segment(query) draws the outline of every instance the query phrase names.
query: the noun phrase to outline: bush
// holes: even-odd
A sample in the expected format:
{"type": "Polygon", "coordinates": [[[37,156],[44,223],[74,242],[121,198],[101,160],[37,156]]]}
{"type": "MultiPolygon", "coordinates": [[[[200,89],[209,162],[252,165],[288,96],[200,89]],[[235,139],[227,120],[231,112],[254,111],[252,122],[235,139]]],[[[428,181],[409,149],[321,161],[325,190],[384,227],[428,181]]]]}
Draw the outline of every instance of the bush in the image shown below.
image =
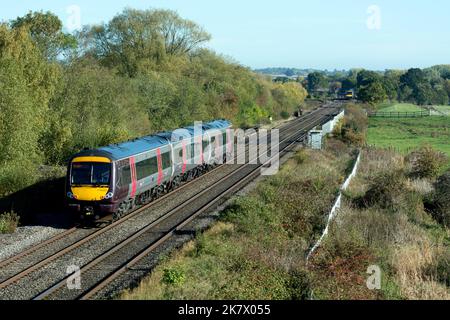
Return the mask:
{"type": "Polygon", "coordinates": [[[384,209],[395,209],[398,195],[404,193],[406,179],[403,170],[392,170],[381,172],[373,178],[365,195],[354,201],[361,207],[370,207],[377,206],[384,209]]]}
{"type": "Polygon", "coordinates": [[[335,156],[340,157],[344,155],[349,153],[349,146],[342,141],[334,138],[328,138],[326,141],[326,150],[328,150],[334,154],[335,156]]]}
{"type": "Polygon", "coordinates": [[[0,215],[0,232],[1,234],[10,233],[14,233],[19,223],[19,216],[13,211],[9,212],[7,212],[0,215]]]}
{"type": "Polygon", "coordinates": [[[346,111],[345,116],[338,124],[333,132],[334,135],[339,138],[344,142],[352,145],[359,146],[364,146],[366,139],[366,135],[368,124],[368,120],[366,115],[363,110],[355,105],[350,104],[346,107],[346,111]]]}
{"type": "Polygon", "coordinates": [[[368,119],[366,114],[363,109],[357,106],[357,105],[350,104],[346,106],[345,117],[345,126],[349,128],[353,129],[354,132],[359,133],[365,133],[367,129],[368,125],[368,119]]]}
{"type": "Polygon", "coordinates": [[[307,271],[303,270],[294,270],[289,273],[288,287],[291,293],[291,300],[306,300],[310,297],[312,288],[312,283],[311,278],[307,271]]]}
{"type": "Polygon", "coordinates": [[[366,140],[366,136],[365,133],[359,132],[354,131],[354,129],[346,127],[342,127],[342,140],[347,143],[353,145],[357,146],[359,147],[364,145],[366,140]]]}
{"type": "Polygon", "coordinates": [[[450,286],[450,253],[447,249],[447,251],[442,252],[430,263],[424,267],[424,273],[431,278],[435,280],[440,282],[448,287],[450,286]]]}
{"type": "Polygon", "coordinates": [[[435,150],[430,146],[425,146],[409,154],[407,157],[408,162],[411,164],[411,176],[419,178],[433,178],[437,177],[447,162],[447,156],[443,153],[435,150]]]}
{"type": "Polygon", "coordinates": [[[435,184],[435,192],[433,197],[434,201],[434,206],[433,215],[436,220],[440,223],[450,228],[450,172],[445,173],[445,174],[438,178],[435,184]]]}
{"type": "Polygon", "coordinates": [[[443,283],[448,287],[450,287],[450,253],[447,251],[446,253],[440,256],[439,256],[438,260],[436,264],[436,272],[437,280],[443,283]]]}
{"type": "Polygon", "coordinates": [[[162,282],[166,284],[173,285],[177,285],[182,284],[185,280],[185,275],[183,271],[176,269],[164,269],[163,273],[162,282]]]}
{"type": "Polygon", "coordinates": [[[289,112],[285,111],[281,111],[283,112],[280,112],[280,115],[282,119],[289,119],[290,116],[289,112]]]}
{"type": "Polygon", "coordinates": [[[305,149],[301,149],[293,156],[293,160],[299,165],[300,165],[306,162],[308,158],[308,154],[305,151],[305,149]]]}

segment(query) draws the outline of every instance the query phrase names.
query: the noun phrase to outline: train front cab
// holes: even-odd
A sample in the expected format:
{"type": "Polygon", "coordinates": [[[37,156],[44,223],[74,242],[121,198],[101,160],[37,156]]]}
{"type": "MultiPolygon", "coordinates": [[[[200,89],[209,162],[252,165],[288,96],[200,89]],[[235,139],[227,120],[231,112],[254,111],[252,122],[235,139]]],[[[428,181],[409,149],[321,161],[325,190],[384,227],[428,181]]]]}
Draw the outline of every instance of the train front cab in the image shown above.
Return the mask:
{"type": "Polygon", "coordinates": [[[113,196],[114,166],[113,161],[107,157],[95,156],[80,156],[72,159],[68,168],[66,187],[66,195],[69,209],[79,215],[82,219],[91,217],[98,220],[100,212],[114,212],[116,206],[112,201],[113,196]]]}

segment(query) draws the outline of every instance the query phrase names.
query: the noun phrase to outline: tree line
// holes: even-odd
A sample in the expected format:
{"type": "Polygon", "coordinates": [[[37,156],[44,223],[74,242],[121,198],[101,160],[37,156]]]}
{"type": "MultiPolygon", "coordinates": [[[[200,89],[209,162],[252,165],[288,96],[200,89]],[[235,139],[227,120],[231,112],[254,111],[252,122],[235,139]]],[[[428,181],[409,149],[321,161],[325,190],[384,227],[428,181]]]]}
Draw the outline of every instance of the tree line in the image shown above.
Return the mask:
{"type": "Polygon", "coordinates": [[[70,155],[81,150],[119,142],[160,131],[188,125],[197,120],[229,119],[237,126],[252,126],[271,116],[275,119],[291,114],[305,99],[307,92],[299,83],[274,83],[267,77],[256,74],[249,69],[204,47],[205,43],[211,38],[210,34],[194,22],[184,19],[171,10],[142,10],[126,9],[104,24],[87,26],[74,34],[64,33],[61,20],[51,12],[31,12],[12,21],[0,24],[0,196],[19,190],[41,179],[43,167],[63,166],[70,155]]]}
{"type": "Polygon", "coordinates": [[[376,104],[387,100],[394,101],[414,103],[420,105],[448,105],[450,98],[450,65],[438,65],[426,69],[412,68],[408,70],[387,70],[383,72],[372,71],[361,69],[353,69],[346,73],[339,72],[332,75],[328,75],[321,72],[314,72],[309,74],[307,78],[303,81],[303,85],[307,88],[309,93],[313,95],[319,92],[335,93],[339,90],[346,90],[355,89],[359,100],[367,103],[376,104]]]}

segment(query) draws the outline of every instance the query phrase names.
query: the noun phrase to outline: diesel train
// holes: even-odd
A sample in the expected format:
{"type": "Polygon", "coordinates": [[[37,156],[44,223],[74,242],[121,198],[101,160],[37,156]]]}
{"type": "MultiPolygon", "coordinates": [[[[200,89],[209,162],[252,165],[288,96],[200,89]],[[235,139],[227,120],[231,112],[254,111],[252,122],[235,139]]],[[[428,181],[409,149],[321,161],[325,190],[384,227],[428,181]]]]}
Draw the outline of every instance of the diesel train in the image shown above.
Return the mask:
{"type": "Polygon", "coordinates": [[[225,120],[218,120],[204,124],[180,129],[171,132],[165,132],[137,139],[119,144],[115,144],[93,150],[85,150],[75,155],[70,159],[67,172],[66,187],[67,206],[82,219],[98,219],[102,216],[112,213],[114,221],[133,210],[136,206],[146,204],[166,193],[180,186],[183,182],[192,180],[211,168],[227,159],[233,153],[234,143],[231,127],[231,123],[225,120]]]}

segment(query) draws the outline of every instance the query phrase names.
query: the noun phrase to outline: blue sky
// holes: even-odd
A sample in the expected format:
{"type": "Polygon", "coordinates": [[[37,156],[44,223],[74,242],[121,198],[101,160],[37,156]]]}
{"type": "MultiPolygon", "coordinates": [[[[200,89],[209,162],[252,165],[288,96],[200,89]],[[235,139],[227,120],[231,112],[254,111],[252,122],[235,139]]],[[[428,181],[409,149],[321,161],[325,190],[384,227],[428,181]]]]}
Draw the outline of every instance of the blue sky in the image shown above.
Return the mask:
{"type": "Polygon", "coordinates": [[[193,20],[204,27],[214,37],[208,46],[217,52],[231,57],[243,64],[255,68],[274,66],[305,68],[334,69],[346,69],[356,67],[372,69],[423,67],[439,64],[450,63],[450,24],[448,20],[450,9],[450,0],[390,0],[342,0],[338,1],[326,0],[307,1],[297,0],[127,0],[120,1],[91,0],[16,0],[6,5],[2,4],[0,19],[4,21],[26,14],[30,10],[49,10],[57,14],[67,27],[70,22],[67,8],[73,4],[80,7],[82,25],[106,22],[125,7],[142,9],[151,8],[164,8],[176,10],[183,17],[193,20]],[[372,22],[368,28],[368,20],[372,22]],[[375,4],[375,9],[369,10],[375,4]]]}

